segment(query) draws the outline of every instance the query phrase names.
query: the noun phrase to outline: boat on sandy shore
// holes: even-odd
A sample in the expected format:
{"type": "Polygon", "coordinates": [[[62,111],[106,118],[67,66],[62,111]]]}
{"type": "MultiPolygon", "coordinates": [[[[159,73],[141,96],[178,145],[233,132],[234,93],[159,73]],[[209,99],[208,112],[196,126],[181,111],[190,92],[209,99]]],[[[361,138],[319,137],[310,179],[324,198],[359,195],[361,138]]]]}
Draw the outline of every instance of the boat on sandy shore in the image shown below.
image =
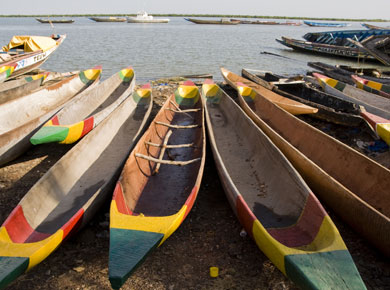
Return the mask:
{"type": "Polygon", "coordinates": [[[152,107],[152,96],[144,96],[147,101],[142,101],[138,98],[129,97],[97,127],[71,149],[57,162],[46,173],[26,194],[4,222],[0,229],[0,290],[20,275],[34,267],[54,251],[67,238],[89,222],[96,212],[107,200],[112,192],[121,169],[129,153],[146,126],[152,107]]]}
{"type": "Polygon", "coordinates": [[[59,24],[69,24],[74,23],[74,20],[72,19],[52,19],[46,18],[48,19],[39,18],[35,18],[38,22],[42,23],[46,23],[48,24],[52,23],[59,24]]]}
{"type": "MultiPolygon", "coordinates": [[[[296,115],[301,114],[314,114],[319,110],[317,109],[301,103],[294,100],[289,99],[279,95],[273,92],[272,92],[266,96],[274,103],[289,112],[296,115]]],[[[237,89],[237,82],[243,83],[257,91],[260,92],[262,91],[263,87],[251,81],[233,73],[224,68],[221,68],[222,75],[227,83],[233,88],[237,89]]]]}
{"type": "Polygon", "coordinates": [[[130,23],[167,23],[171,20],[170,19],[166,18],[155,18],[151,15],[149,15],[144,11],[142,11],[137,13],[136,17],[127,17],[127,22],[130,23]]]}
{"type": "Polygon", "coordinates": [[[65,105],[69,101],[82,91],[98,83],[101,72],[101,67],[97,67],[82,72],[52,85],[42,90],[0,105],[0,166],[14,159],[26,151],[31,145],[29,140],[36,130],[47,121],[65,105]]]}
{"type": "Polygon", "coordinates": [[[1,69],[2,66],[12,66],[16,64],[11,76],[13,78],[37,68],[44,63],[53,52],[59,47],[66,37],[66,35],[53,35],[49,37],[43,36],[13,36],[10,42],[0,50],[0,83],[2,78],[1,69]]]}
{"type": "Polygon", "coordinates": [[[356,231],[387,256],[390,256],[390,190],[390,170],[386,168],[348,146],[335,139],[276,106],[263,96],[271,92],[265,88],[261,95],[244,87],[239,95],[239,103],[242,108],[284,154],[305,180],[316,196],[328,206],[356,231]]]}
{"type": "MultiPolygon", "coordinates": [[[[245,113],[234,101],[210,80],[203,83],[202,94],[206,104],[206,119],[211,147],[220,179],[231,207],[246,231],[255,241],[258,246],[279,270],[303,289],[340,289],[344,288],[365,289],[364,284],[354,263],[337,229],[324,209],[299,174],[282,153],[265,134],[245,113]]],[[[242,88],[238,82],[239,90],[242,88]]]]}
{"type": "Polygon", "coordinates": [[[57,142],[63,144],[70,144],[75,142],[82,138],[92,130],[108,116],[128,97],[133,93],[135,82],[135,76],[132,68],[128,67],[120,71],[91,89],[84,91],[79,94],[68,103],[54,116],[47,122],[30,138],[30,142],[34,145],[46,143],[57,142]]]}
{"type": "Polygon", "coordinates": [[[89,17],[89,19],[94,21],[97,22],[126,22],[126,18],[124,17],[114,17],[110,16],[112,17],[89,17]]]}
{"type": "Polygon", "coordinates": [[[206,146],[204,116],[204,106],[197,87],[192,82],[188,81],[180,85],[175,92],[166,101],[159,111],[146,132],[141,138],[127,160],[115,189],[110,209],[110,239],[109,262],[109,277],[112,288],[119,289],[135,269],[155,248],[159,246],[179,227],[191,210],[198,194],[204,167],[206,146]]]}

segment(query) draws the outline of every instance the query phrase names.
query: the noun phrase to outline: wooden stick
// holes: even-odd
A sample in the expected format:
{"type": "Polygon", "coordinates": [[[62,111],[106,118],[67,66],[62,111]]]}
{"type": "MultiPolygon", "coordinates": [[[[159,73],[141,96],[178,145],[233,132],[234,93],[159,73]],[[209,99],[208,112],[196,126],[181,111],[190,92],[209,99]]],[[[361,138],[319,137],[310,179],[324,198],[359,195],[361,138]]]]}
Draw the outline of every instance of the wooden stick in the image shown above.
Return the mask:
{"type": "Polygon", "coordinates": [[[165,110],[168,110],[176,113],[180,113],[195,112],[200,111],[200,109],[199,108],[195,109],[178,110],[174,110],[170,108],[166,108],[165,110]]]}
{"type": "Polygon", "coordinates": [[[184,166],[201,160],[201,158],[198,158],[187,161],[178,161],[162,160],[148,156],[139,153],[135,153],[135,156],[141,158],[145,159],[149,161],[155,162],[160,164],[175,165],[180,166],[184,166]]]}
{"type": "MultiPolygon", "coordinates": [[[[166,135],[164,139],[162,148],[160,152],[158,160],[162,160],[166,149],[167,144],[169,139],[172,134],[172,130],[169,130],[166,135]]],[[[158,163],[153,173],[153,175],[157,173],[158,173],[159,169],[161,165],[161,163],[158,163]]]]}
{"type": "MultiPolygon", "coordinates": [[[[179,106],[177,106],[171,99],[170,102],[176,109],[176,110],[180,112],[180,111],[184,111],[180,109],[179,106]]],[[[188,113],[184,113],[184,114],[193,119],[195,118],[193,117],[189,114],[188,113]]]]}
{"type": "Polygon", "coordinates": [[[161,125],[171,128],[179,129],[194,128],[199,127],[199,125],[198,124],[192,125],[183,126],[181,125],[173,125],[157,121],[155,121],[155,123],[161,125]]]}
{"type": "MultiPolygon", "coordinates": [[[[165,147],[169,149],[176,148],[177,148],[194,147],[194,143],[191,143],[187,144],[171,145],[166,145],[165,147]]],[[[145,140],[145,144],[156,147],[162,147],[165,145],[150,142],[146,141],[145,140]]]]}

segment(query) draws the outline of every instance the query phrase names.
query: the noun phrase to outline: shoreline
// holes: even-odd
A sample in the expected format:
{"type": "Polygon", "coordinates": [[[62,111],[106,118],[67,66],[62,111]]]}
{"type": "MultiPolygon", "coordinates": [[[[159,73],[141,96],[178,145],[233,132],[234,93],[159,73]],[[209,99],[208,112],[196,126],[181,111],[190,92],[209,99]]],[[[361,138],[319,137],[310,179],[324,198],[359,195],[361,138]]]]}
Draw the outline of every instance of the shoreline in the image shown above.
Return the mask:
{"type": "MultiPolygon", "coordinates": [[[[359,19],[337,18],[327,18],[305,17],[272,16],[250,15],[234,15],[212,14],[161,14],[149,13],[152,15],[158,17],[198,17],[221,18],[242,18],[277,19],[300,20],[313,20],[336,21],[364,22],[390,22],[390,19],[359,19]]],[[[136,16],[138,14],[132,13],[127,14],[52,14],[50,15],[46,14],[26,15],[0,15],[1,18],[30,17],[91,17],[95,16],[100,17],[116,16],[117,17],[136,16]]]]}

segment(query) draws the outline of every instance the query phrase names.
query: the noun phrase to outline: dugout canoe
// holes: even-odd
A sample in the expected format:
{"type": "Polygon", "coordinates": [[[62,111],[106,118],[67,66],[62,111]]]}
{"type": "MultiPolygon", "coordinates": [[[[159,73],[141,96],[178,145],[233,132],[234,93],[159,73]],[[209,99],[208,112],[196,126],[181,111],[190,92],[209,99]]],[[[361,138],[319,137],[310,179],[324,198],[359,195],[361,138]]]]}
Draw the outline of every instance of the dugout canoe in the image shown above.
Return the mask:
{"type": "Polygon", "coordinates": [[[151,93],[128,98],[119,106],[97,127],[70,150],[30,189],[4,222],[0,229],[0,288],[4,288],[10,282],[42,261],[49,255],[68,237],[73,234],[90,220],[102,204],[106,201],[113,189],[122,167],[129,153],[144,129],[152,107],[151,93]]]}
{"type": "Polygon", "coordinates": [[[0,63],[0,84],[2,84],[6,79],[10,77],[10,76],[14,71],[17,66],[17,64],[15,63],[11,63],[2,65],[0,63]]]}
{"type": "Polygon", "coordinates": [[[318,73],[312,73],[322,87],[325,92],[332,94],[338,97],[352,102],[363,107],[370,114],[366,114],[363,110],[360,115],[367,120],[382,139],[390,145],[390,100],[375,94],[370,93],[333,79],[327,77],[318,73]]]}
{"type": "Polygon", "coordinates": [[[29,139],[34,134],[36,130],[48,120],[64,106],[69,101],[79,93],[97,84],[99,80],[101,72],[100,66],[79,73],[62,81],[37,92],[8,102],[0,105],[0,166],[12,160],[17,157],[28,149],[30,145],[29,139]]]}
{"type": "Polygon", "coordinates": [[[180,85],[175,92],[166,101],[147,130],[131,153],[124,167],[114,192],[110,210],[110,239],[109,262],[109,279],[114,290],[120,288],[135,269],[146,257],[153,250],[160,245],[179,227],[190,211],[196,199],[200,185],[204,167],[205,157],[205,147],[204,106],[197,87],[190,80],[180,85]]]}
{"type": "Polygon", "coordinates": [[[352,75],[351,77],[358,88],[366,91],[371,93],[379,95],[388,99],[390,99],[390,85],[388,85],[378,82],[370,80],[368,80],[362,77],[356,75],[352,75]]]}
{"type": "Polygon", "coordinates": [[[236,25],[240,23],[240,20],[236,20],[227,18],[222,18],[217,20],[203,19],[187,18],[183,18],[187,21],[197,24],[204,24],[223,25],[236,25]]]}
{"type": "Polygon", "coordinates": [[[344,27],[351,26],[351,24],[350,23],[346,23],[328,22],[320,22],[308,21],[304,20],[303,23],[309,26],[316,27],[344,27]]]}
{"type": "Polygon", "coordinates": [[[298,81],[288,79],[282,82],[280,80],[270,83],[266,80],[270,79],[274,80],[279,79],[271,73],[267,73],[262,76],[253,73],[246,69],[242,69],[242,75],[245,77],[262,86],[273,91],[278,94],[287,98],[295,100],[318,109],[318,113],[311,115],[316,118],[337,124],[347,126],[360,126],[365,124],[364,120],[360,115],[360,110],[357,105],[321,91],[311,86],[306,82],[302,80],[298,81]]]}
{"type": "Polygon", "coordinates": [[[74,23],[74,20],[72,19],[48,19],[50,18],[45,19],[41,18],[35,18],[38,22],[48,24],[54,23],[55,24],[69,24],[74,23]]]}
{"type": "Polygon", "coordinates": [[[390,27],[386,27],[378,26],[366,23],[361,23],[362,26],[368,29],[390,29],[390,27]]]}
{"type": "Polygon", "coordinates": [[[205,99],[205,111],[210,143],[221,182],[231,206],[246,231],[255,241],[258,246],[283,273],[303,289],[339,289],[344,288],[365,289],[364,284],[352,259],[336,227],[320,203],[295,169],[282,153],[267,136],[245,113],[235,102],[210,80],[203,83],[202,94],[205,99]]]}
{"type": "Polygon", "coordinates": [[[379,164],[353,149],[283,110],[266,99],[263,95],[269,93],[268,89],[264,89],[262,96],[250,88],[243,85],[238,88],[240,92],[239,97],[240,105],[252,119],[269,137],[275,145],[279,148],[301,175],[317,197],[328,206],[357,232],[387,256],[390,256],[390,190],[390,170],[379,164]]]}
{"type": "MultiPolygon", "coordinates": [[[[275,93],[271,92],[267,97],[271,101],[291,113],[295,115],[302,114],[314,114],[319,110],[312,107],[290,99],[286,98],[275,93]]],[[[257,91],[262,92],[263,87],[251,81],[233,73],[226,69],[222,67],[220,69],[223,77],[228,84],[234,88],[237,88],[235,83],[239,82],[243,83],[251,87],[257,91]]]]}
{"type": "Polygon", "coordinates": [[[89,19],[94,21],[97,22],[126,22],[127,19],[124,17],[89,17],[89,19]]]}
{"type": "MultiPolygon", "coordinates": [[[[11,78],[24,74],[32,70],[37,68],[45,62],[48,58],[62,43],[66,39],[66,35],[60,35],[54,34],[50,37],[42,36],[13,36],[9,43],[2,48],[0,55],[0,66],[8,66],[16,64],[16,66],[11,76],[11,78]]],[[[1,75],[0,77],[0,83],[1,81],[1,75]]]]}
{"type": "Polygon", "coordinates": [[[30,142],[34,145],[46,143],[57,142],[63,144],[70,144],[77,141],[87,134],[101,122],[121,103],[132,94],[135,84],[135,78],[133,69],[130,66],[119,71],[103,82],[91,89],[78,94],[72,101],[67,104],[54,116],[47,122],[30,138],[30,142]]]}

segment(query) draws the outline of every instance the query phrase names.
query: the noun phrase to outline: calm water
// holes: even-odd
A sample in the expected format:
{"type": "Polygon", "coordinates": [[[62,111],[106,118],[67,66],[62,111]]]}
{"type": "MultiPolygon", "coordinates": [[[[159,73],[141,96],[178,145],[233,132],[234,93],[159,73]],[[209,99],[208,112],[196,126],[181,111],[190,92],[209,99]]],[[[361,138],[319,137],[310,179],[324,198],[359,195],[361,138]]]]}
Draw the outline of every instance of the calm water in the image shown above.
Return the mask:
{"type": "MultiPolygon", "coordinates": [[[[0,18],[0,45],[6,45],[13,35],[34,35],[67,34],[67,38],[64,42],[41,68],[61,72],[87,69],[99,64],[103,65],[103,79],[125,67],[131,65],[135,70],[138,83],[163,77],[208,73],[212,74],[217,81],[222,79],[218,68],[223,66],[237,73],[243,68],[267,70],[282,74],[304,73],[308,69],[306,65],[307,61],[323,61],[334,64],[341,63],[356,65],[356,63],[337,59],[318,57],[295,52],[277,43],[274,39],[283,36],[298,38],[311,31],[325,31],[330,29],[324,28],[312,28],[305,25],[300,26],[244,25],[197,25],[186,21],[182,18],[170,17],[171,21],[167,24],[96,23],[85,17],[74,18],[74,24],[54,24],[54,29],[48,24],[41,24],[31,17],[24,18],[0,18]],[[290,59],[260,53],[264,51],[279,54],[290,59]]],[[[353,23],[348,29],[362,29],[360,23],[353,23]]]]}

